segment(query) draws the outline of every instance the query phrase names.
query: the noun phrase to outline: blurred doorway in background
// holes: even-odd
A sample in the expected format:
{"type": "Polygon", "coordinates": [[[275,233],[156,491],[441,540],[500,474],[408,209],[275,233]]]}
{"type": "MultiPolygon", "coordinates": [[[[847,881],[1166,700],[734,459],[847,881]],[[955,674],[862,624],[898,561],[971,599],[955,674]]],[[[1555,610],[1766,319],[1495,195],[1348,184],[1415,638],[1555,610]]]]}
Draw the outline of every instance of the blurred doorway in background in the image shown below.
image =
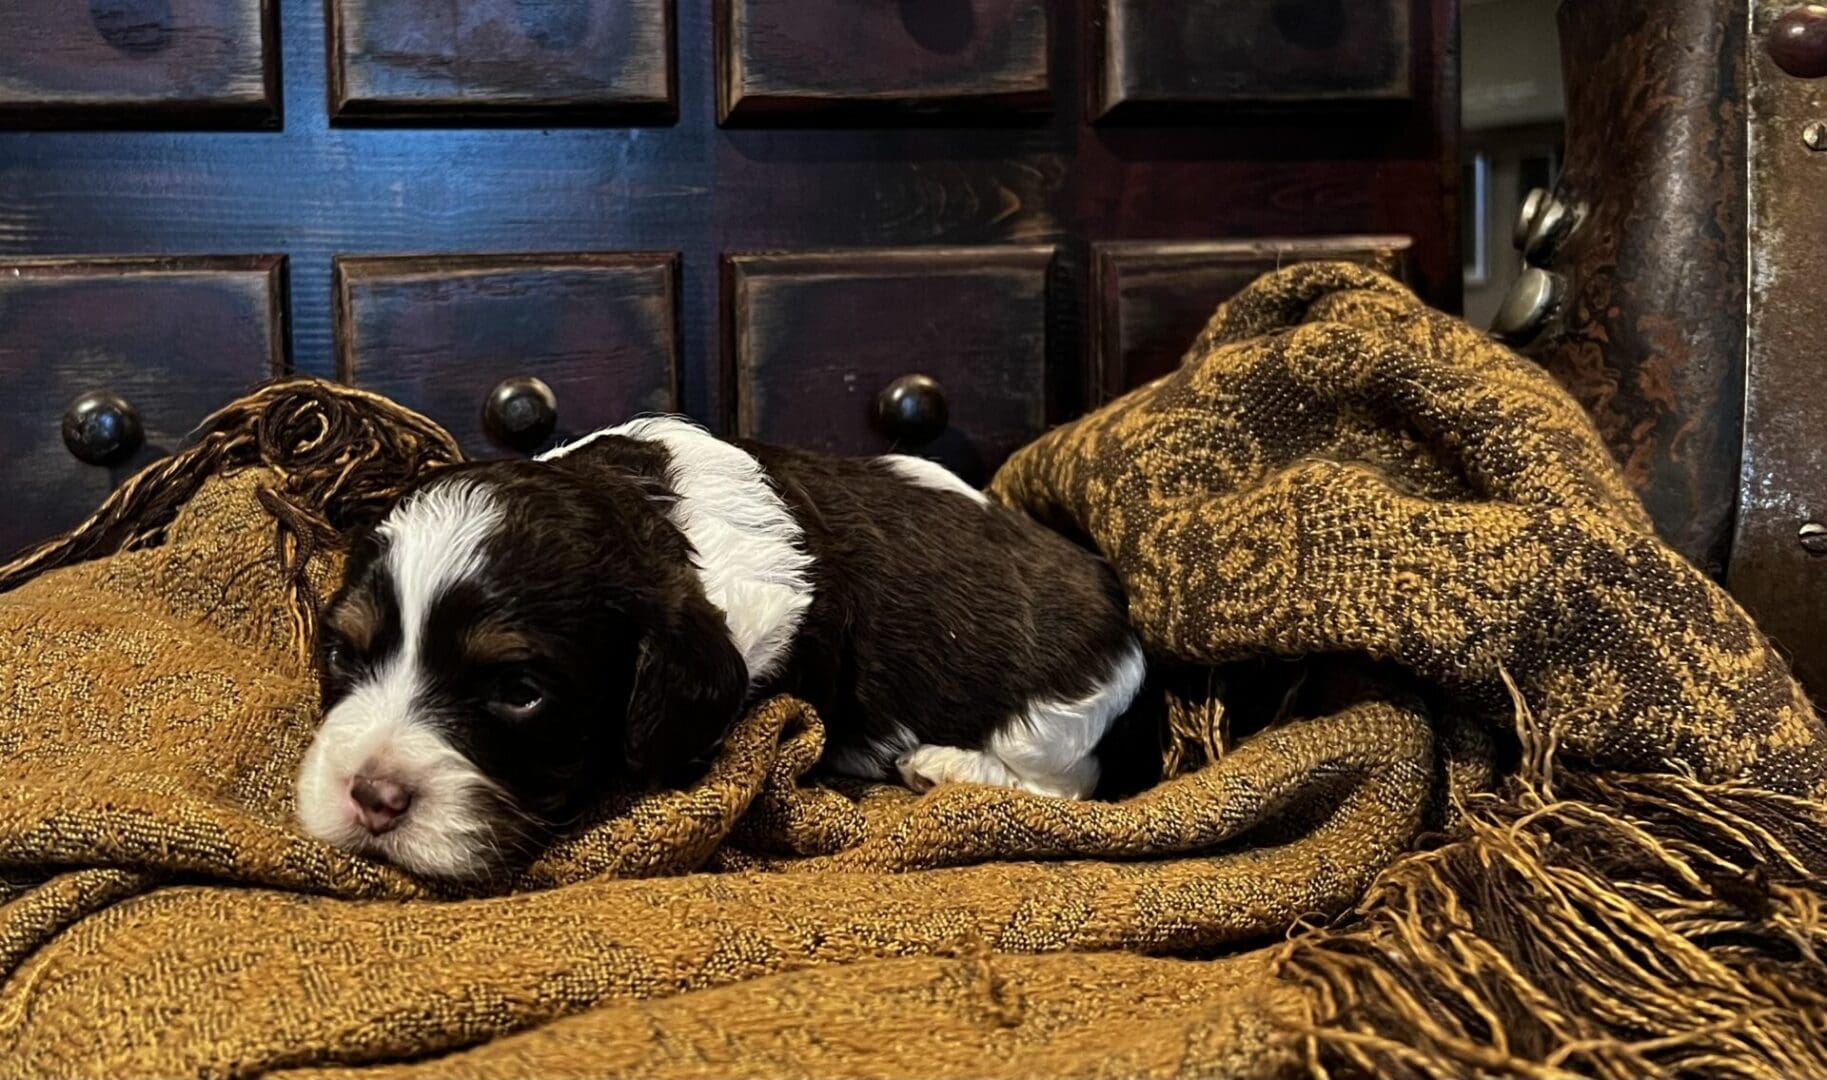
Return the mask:
{"type": "Polygon", "coordinates": [[[1559,173],[1564,134],[1564,114],[1559,43],[1555,13],[1558,0],[1462,0],[1462,228],[1466,319],[1474,325],[1488,328],[1523,263],[1511,237],[1523,200],[1532,188],[1551,189],[1559,173]]]}

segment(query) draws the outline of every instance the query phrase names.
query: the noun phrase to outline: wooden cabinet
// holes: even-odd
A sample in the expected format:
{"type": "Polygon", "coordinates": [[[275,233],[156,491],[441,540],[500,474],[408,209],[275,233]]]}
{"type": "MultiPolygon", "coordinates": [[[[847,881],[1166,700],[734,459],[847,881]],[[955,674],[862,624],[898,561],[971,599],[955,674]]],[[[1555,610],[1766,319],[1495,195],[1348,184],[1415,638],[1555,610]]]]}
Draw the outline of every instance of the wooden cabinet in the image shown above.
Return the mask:
{"type": "MultiPolygon", "coordinates": [[[[338,377],[422,411],[455,434],[472,457],[531,452],[551,439],[585,432],[639,413],[675,411],[678,407],[677,258],[669,253],[598,253],[565,255],[349,257],[336,260],[338,377]],[[504,381],[538,379],[551,400],[515,402],[504,381]],[[515,407],[540,412],[515,423],[501,412],[515,407]]],[[[545,396],[537,385],[521,391],[545,396]]]]}
{"type": "Polygon", "coordinates": [[[32,260],[0,259],[0,405],[8,421],[0,426],[0,551],[10,551],[81,520],[122,477],[176,447],[188,430],[222,404],[285,368],[284,260],[277,256],[246,257],[32,260]],[[73,408],[87,395],[89,409],[73,408]]]}
{"type": "Polygon", "coordinates": [[[9,431],[0,497],[23,491],[2,540],[21,542],[67,525],[124,477],[127,466],[82,466],[61,445],[60,418],[77,394],[110,390],[132,401],[145,424],[143,460],[253,380],[281,365],[390,394],[449,426],[471,455],[506,455],[643,412],[678,409],[718,431],[857,454],[911,449],[981,482],[1020,443],[1173,362],[1215,303],[1258,271],[1297,256],[1396,254],[1417,292],[1448,309],[1459,300],[1454,0],[1252,0],[1163,5],[1133,0],[438,0],[15,0],[0,4],[0,258],[96,260],[119,255],[165,267],[224,252],[274,252],[287,268],[219,265],[150,301],[101,285],[63,301],[68,332],[34,319],[0,318],[0,428],[9,431]],[[62,345],[105,327],[111,366],[73,367],[62,345]],[[229,279],[246,283],[233,319],[199,305],[229,279]]]}

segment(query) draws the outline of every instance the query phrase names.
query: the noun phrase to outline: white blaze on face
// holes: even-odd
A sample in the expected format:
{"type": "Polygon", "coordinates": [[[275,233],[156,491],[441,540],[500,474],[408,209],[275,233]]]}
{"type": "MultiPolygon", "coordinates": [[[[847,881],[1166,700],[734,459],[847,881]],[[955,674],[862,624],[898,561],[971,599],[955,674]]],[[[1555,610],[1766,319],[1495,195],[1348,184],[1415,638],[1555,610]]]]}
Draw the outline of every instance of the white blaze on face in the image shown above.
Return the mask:
{"type": "Polygon", "coordinates": [[[485,487],[463,479],[426,488],[393,510],[378,530],[384,547],[379,562],[390,579],[400,618],[398,648],[366,673],[328,712],[303,762],[296,786],[297,816],[307,832],[336,846],[378,855],[412,872],[439,877],[465,876],[487,869],[497,841],[487,808],[496,786],[441,736],[424,701],[422,650],[427,620],[438,597],[482,570],[481,546],[502,523],[505,515],[485,487]],[[410,806],[392,830],[372,835],[359,821],[349,788],[356,775],[392,781],[413,792],[410,806]]]}

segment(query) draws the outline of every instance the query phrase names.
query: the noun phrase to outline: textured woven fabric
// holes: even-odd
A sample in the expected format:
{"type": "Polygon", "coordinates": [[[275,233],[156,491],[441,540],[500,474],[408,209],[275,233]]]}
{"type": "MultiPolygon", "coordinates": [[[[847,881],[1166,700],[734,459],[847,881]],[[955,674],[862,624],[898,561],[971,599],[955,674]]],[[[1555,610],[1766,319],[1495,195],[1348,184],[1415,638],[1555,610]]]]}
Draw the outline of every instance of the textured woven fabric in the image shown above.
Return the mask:
{"type": "MultiPolygon", "coordinates": [[[[812,775],[822,736],[816,715],[786,698],[753,709],[695,789],[620,801],[491,895],[456,896],[306,838],[289,823],[291,778],[315,722],[315,686],[299,644],[337,559],[293,507],[300,467],[267,435],[255,460],[208,466],[168,520],[137,522],[123,550],[88,562],[39,554],[0,603],[0,1077],[203,1075],[1283,1075],[1318,1065],[1546,1076],[1528,1062],[1647,1064],[1641,1076],[1736,1038],[1750,1067],[1817,1061],[1819,1026],[1765,1017],[1758,1002],[1793,1005],[1827,980],[1792,944],[1817,937],[1822,853],[1769,812],[1807,822],[1827,784],[1827,739],[1784,665],[1731,599],[1659,544],[1579,410],[1539,371],[1371,271],[1316,265],[1265,277],[1218,312],[1178,372],[1024,448],[995,480],[993,494],[1097,545],[1116,565],[1167,688],[1169,778],[1121,802],[1075,803],[964,785],[913,794],[812,775]],[[1511,930],[1535,912],[1540,933],[1575,923],[1689,960],[1763,1036],[1655,1011],[1663,983],[1620,990],[1616,1010],[1511,930]],[[1594,879],[1613,921],[1558,912],[1550,898],[1495,926],[1496,851],[1522,837],[1533,845],[1523,884],[1594,879]],[[1497,961],[1414,954],[1459,935],[1504,962],[1550,1034],[1514,1039],[1485,1018],[1517,1010],[1481,980],[1497,961]],[[1680,847],[1663,807],[1680,793],[1767,864],[1756,879],[1717,836],[1680,847]],[[1594,809],[1579,843],[1524,816],[1556,776],[1594,809]],[[1703,920],[1740,931],[1734,954],[1710,953],[1703,920]],[[1669,1051],[1654,1039],[1682,1022],[1713,1033],[1669,1051]],[[1612,851],[1649,852],[1629,868],[1593,867],[1612,851]],[[1280,942],[1301,921],[1336,917],[1333,927],[1280,942]],[[1422,878],[1441,893],[1405,916],[1422,878]],[[1593,829],[1644,843],[1591,842],[1593,829]]],[[[264,417],[292,404],[286,390],[245,410],[264,417]]],[[[1594,982],[1631,982],[1594,961],[1594,982]]]]}

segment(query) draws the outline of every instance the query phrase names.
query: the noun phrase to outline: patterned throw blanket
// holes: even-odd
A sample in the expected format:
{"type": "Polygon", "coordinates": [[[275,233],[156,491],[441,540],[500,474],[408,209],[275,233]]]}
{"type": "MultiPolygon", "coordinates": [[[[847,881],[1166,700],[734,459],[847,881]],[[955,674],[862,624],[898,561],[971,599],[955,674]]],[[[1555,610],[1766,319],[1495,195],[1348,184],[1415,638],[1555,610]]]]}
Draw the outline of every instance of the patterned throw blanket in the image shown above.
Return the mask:
{"type": "Polygon", "coordinates": [[[213,417],[188,449],[134,478],[80,528],[0,568],[0,1077],[164,1076],[1049,1075],[1827,1076],[1827,733],[1770,645],[1728,596],[1660,543],[1577,406],[1539,370],[1369,270],[1313,264],[1268,275],[1220,309],[1176,372],[1024,448],[995,479],[992,494],[1101,549],[1118,569],[1159,673],[1159,724],[1137,726],[1131,749],[1160,776],[1123,801],[1072,803],[966,785],[912,793],[821,778],[819,718],[787,698],[754,709],[696,789],[618,802],[491,895],[456,896],[311,841],[289,824],[290,781],[316,718],[307,642],[345,530],[372,517],[411,476],[457,457],[449,436],[415,415],[359,392],[302,379],[269,386],[213,417]]]}

